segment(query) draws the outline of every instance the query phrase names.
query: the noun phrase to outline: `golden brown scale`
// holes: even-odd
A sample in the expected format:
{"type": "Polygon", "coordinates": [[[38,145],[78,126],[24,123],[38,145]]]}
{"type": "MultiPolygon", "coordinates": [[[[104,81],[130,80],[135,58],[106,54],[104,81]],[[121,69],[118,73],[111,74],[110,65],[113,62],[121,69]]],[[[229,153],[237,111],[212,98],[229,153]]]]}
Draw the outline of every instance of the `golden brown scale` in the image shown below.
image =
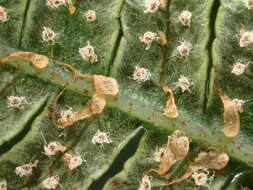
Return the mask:
{"type": "Polygon", "coordinates": [[[223,129],[225,136],[230,137],[234,137],[238,135],[240,131],[240,122],[239,111],[237,106],[233,100],[227,96],[227,95],[224,91],[220,89],[219,92],[218,92],[224,106],[224,111],[223,115],[224,121],[224,129],[223,129]]]}
{"type": "Polygon", "coordinates": [[[195,163],[190,164],[184,175],[177,179],[172,180],[165,184],[165,186],[169,186],[176,183],[183,181],[189,178],[192,174],[194,172],[201,169],[212,169],[219,170],[224,168],[227,164],[229,160],[228,154],[220,152],[211,151],[209,152],[203,152],[199,153],[197,157],[194,162],[195,163]]]}
{"type": "Polygon", "coordinates": [[[30,52],[27,52],[20,51],[12,53],[5,57],[1,59],[0,58],[0,63],[3,63],[8,62],[17,57],[26,61],[27,61],[37,68],[42,69],[46,67],[49,63],[49,58],[46,56],[30,52]]]}
{"type": "Polygon", "coordinates": [[[167,46],[168,45],[168,41],[167,37],[165,33],[161,31],[158,31],[158,33],[160,37],[161,44],[164,46],[167,46]]]}
{"type": "Polygon", "coordinates": [[[188,137],[185,136],[184,133],[178,130],[177,130],[170,136],[168,136],[168,140],[165,150],[161,156],[160,161],[161,159],[161,162],[159,168],[160,169],[151,169],[146,172],[145,175],[147,175],[151,172],[154,172],[159,174],[160,175],[161,175],[167,172],[176,161],[181,160],[185,157],[189,150],[189,142],[190,144],[188,137]]]}
{"type": "Polygon", "coordinates": [[[59,112],[57,110],[57,101],[61,95],[62,95],[66,88],[70,85],[78,78],[89,80],[93,82],[93,87],[95,92],[92,97],[79,111],[75,112],[73,112],[73,117],[62,123],[56,123],[57,128],[64,128],[68,127],[72,125],[76,122],[80,120],[82,120],[92,116],[93,115],[99,114],[103,111],[105,106],[106,106],[106,100],[105,95],[109,95],[116,96],[118,93],[118,85],[117,81],[113,78],[100,75],[89,75],[83,74],[70,65],[63,63],[59,62],[55,62],[58,64],[63,66],[67,68],[74,73],[74,77],[63,89],[58,95],[55,99],[54,103],[51,107],[53,120],[59,121],[58,120],[59,116],[59,112]]]}
{"type": "Polygon", "coordinates": [[[243,108],[236,103],[235,98],[234,100],[230,98],[220,86],[219,83],[219,77],[217,74],[215,77],[215,83],[214,88],[217,92],[223,104],[224,108],[223,117],[224,123],[224,127],[223,131],[225,136],[228,137],[234,137],[238,135],[240,131],[240,117],[238,112],[243,112],[243,108]]]}
{"type": "Polygon", "coordinates": [[[179,112],[176,104],[175,101],[173,94],[172,89],[165,86],[162,86],[163,90],[166,94],[168,93],[170,94],[165,106],[164,113],[163,113],[166,117],[171,118],[175,118],[179,116],[179,112]]]}
{"type": "Polygon", "coordinates": [[[67,0],[68,9],[70,14],[74,14],[76,10],[76,8],[73,4],[72,0],[67,0]]]}
{"type": "Polygon", "coordinates": [[[74,113],[73,118],[67,121],[56,125],[59,128],[64,128],[68,127],[72,125],[76,122],[80,120],[82,120],[92,116],[93,115],[98,114],[102,112],[106,104],[105,98],[103,95],[95,94],[94,94],[91,100],[88,101],[84,107],[79,110],[79,111],[74,113]]]}
{"type": "Polygon", "coordinates": [[[93,75],[94,83],[94,87],[96,92],[100,94],[112,95],[114,96],[118,94],[118,86],[117,82],[114,78],[110,77],[106,77],[101,75],[93,75]]]}

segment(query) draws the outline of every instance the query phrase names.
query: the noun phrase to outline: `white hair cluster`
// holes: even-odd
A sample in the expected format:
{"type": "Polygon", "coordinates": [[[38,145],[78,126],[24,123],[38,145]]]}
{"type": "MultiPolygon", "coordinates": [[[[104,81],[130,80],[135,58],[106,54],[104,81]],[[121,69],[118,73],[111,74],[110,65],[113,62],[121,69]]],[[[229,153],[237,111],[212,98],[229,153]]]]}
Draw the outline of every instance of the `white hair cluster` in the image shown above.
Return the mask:
{"type": "Polygon", "coordinates": [[[66,5],[67,3],[67,1],[65,0],[46,0],[46,2],[45,2],[48,7],[55,9],[62,5],[66,5]]]}
{"type": "Polygon", "coordinates": [[[190,87],[192,84],[192,82],[187,78],[189,77],[186,77],[182,75],[181,74],[180,79],[179,77],[177,84],[176,82],[176,87],[179,87],[180,88],[182,93],[186,92],[184,91],[189,91],[190,93],[190,87]]]}
{"type": "Polygon", "coordinates": [[[7,99],[7,107],[9,108],[24,109],[24,105],[29,104],[26,98],[27,97],[12,96],[8,96],[7,99]]]}
{"type": "Polygon", "coordinates": [[[182,41],[181,43],[180,41],[180,44],[177,48],[177,50],[181,56],[188,56],[190,52],[191,48],[191,44],[190,43],[186,41],[182,41]]]}
{"type": "Polygon", "coordinates": [[[47,27],[43,27],[43,30],[41,36],[43,41],[46,42],[54,42],[56,35],[56,34],[51,28],[47,27]]]}
{"type": "Polygon", "coordinates": [[[253,32],[251,31],[249,31],[241,30],[239,36],[239,46],[242,47],[246,47],[252,43],[253,43],[253,32]]]}
{"type": "Polygon", "coordinates": [[[151,32],[152,31],[147,31],[147,32],[143,34],[143,35],[139,37],[141,43],[142,43],[147,47],[144,49],[148,50],[151,46],[153,41],[160,38],[158,37],[157,33],[151,32]]]}
{"type": "Polygon", "coordinates": [[[79,48],[79,52],[80,54],[83,59],[92,63],[98,62],[97,61],[97,55],[95,54],[94,47],[90,45],[89,41],[88,41],[86,46],[85,46],[81,48],[79,48]]]}
{"type": "Polygon", "coordinates": [[[93,10],[89,10],[84,13],[84,18],[85,16],[86,20],[92,22],[96,20],[96,12],[93,10]]]}
{"type": "Polygon", "coordinates": [[[145,8],[144,13],[152,13],[156,12],[159,8],[161,5],[162,7],[163,1],[161,0],[144,0],[144,4],[145,8]]]}
{"type": "Polygon", "coordinates": [[[1,180],[0,183],[0,190],[7,190],[7,181],[5,180],[1,180]]]}
{"type": "Polygon", "coordinates": [[[243,112],[243,107],[242,107],[245,103],[245,101],[240,99],[235,98],[234,100],[233,98],[233,101],[238,110],[238,111],[243,112]]]}
{"type": "Polygon", "coordinates": [[[199,186],[205,186],[207,185],[208,177],[206,173],[202,172],[193,172],[192,177],[194,180],[196,185],[199,186]]]}
{"type": "Polygon", "coordinates": [[[157,147],[156,150],[154,153],[154,160],[157,162],[161,162],[163,156],[166,149],[164,148],[166,147],[162,147],[158,149],[157,147]]]}
{"type": "Polygon", "coordinates": [[[246,2],[246,7],[250,10],[251,9],[252,11],[253,7],[253,0],[245,0],[246,2]]]}
{"type": "Polygon", "coordinates": [[[8,13],[6,8],[2,6],[0,6],[0,20],[1,22],[5,22],[8,21],[8,13]]]}
{"type": "Polygon", "coordinates": [[[53,142],[48,143],[50,144],[44,145],[44,147],[45,155],[49,156],[53,156],[57,154],[57,152],[61,152],[59,151],[63,152],[68,148],[62,145],[58,142],[57,141],[53,141],[53,142]]]}
{"type": "Polygon", "coordinates": [[[106,143],[107,144],[112,142],[112,141],[107,133],[103,132],[102,132],[98,129],[94,136],[92,138],[91,142],[94,144],[102,144],[106,143]]]}
{"type": "Polygon", "coordinates": [[[70,108],[66,110],[62,110],[60,113],[60,118],[58,119],[58,123],[65,123],[66,122],[74,119],[74,113],[72,108],[70,108]]]}
{"type": "Polygon", "coordinates": [[[56,189],[57,185],[58,186],[60,179],[61,178],[57,175],[51,177],[44,179],[46,180],[43,180],[41,184],[43,188],[50,189],[56,189]]]}
{"type": "Polygon", "coordinates": [[[142,68],[138,66],[135,66],[135,70],[133,74],[133,80],[134,80],[139,84],[146,82],[151,76],[151,74],[149,70],[145,68],[142,68]]]}
{"type": "Polygon", "coordinates": [[[208,169],[201,169],[203,170],[198,170],[193,172],[191,176],[192,177],[194,181],[197,186],[201,186],[208,187],[208,190],[211,186],[211,184],[214,179],[215,175],[215,171],[214,173],[213,171],[211,175],[208,169]]]}
{"type": "Polygon", "coordinates": [[[35,161],[33,162],[35,163],[31,163],[19,166],[15,168],[15,171],[16,175],[20,176],[18,177],[28,176],[32,175],[33,167],[37,167],[38,160],[37,160],[35,161]]]}
{"type": "Polygon", "coordinates": [[[139,190],[151,190],[152,185],[150,179],[152,177],[148,176],[145,175],[142,179],[142,180],[138,189],[139,190]]]}
{"type": "Polygon", "coordinates": [[[238,76],[244,73],[245,70],[248,65],[249,64],[243,64],[239,62],[238,62],[234,64],[233,63],[233,67],[231,73],[236,74],[234,75],[238,76]]]}
{"type": "Polygon", "coordinates": [[[67,164],[67,166],[68,166],[70,170],[72,170],[78,167],[83,163],[87,161],[85,160],[80,156],[78,155],[67,154],[67,152],[64,156],[64,159],[67,164]]]}
{"type": "Polygon", "coordinates": [[[180,14],[179,16],[179,20],[181,24],[186,26],[190,26],[192,14],[191,12],[187,10],[183,10],[180,14]]]}

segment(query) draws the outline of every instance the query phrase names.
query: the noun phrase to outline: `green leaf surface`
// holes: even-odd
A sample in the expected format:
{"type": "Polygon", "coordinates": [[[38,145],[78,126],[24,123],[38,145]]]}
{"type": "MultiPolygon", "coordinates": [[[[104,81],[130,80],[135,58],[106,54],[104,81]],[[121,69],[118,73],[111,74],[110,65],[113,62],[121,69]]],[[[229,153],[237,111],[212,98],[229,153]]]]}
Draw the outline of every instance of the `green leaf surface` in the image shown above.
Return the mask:
{"type": "MultiPolygon", "coordinates": [[[[142,177],[145,171],[151,168],[158,168],[158,164],[153,159],[153,154],[156,148],[167,142],[167,136],[177,129],[184,131],[191,140],[190,150],[185,159],[176,163],[169,172],[162,176],[152,173],[152,189],[208,189],[219,190],[230,189],[234,190],[244,187],[252,187],[251,181],[245,182],[250,178],[253,164],[252,131],[252,64],[248,65],[243,75],[236,76],[231,73],[232,65],[237,61],[251,62],[252,44],[245,48],[239,47],[240,29],[251,30],[252,10],[248,10],[244,0],[201,0],[169,1],[167,5],[154,13],[144,13],[144,2],[135,0],[90,0],[86,1],[72,0],[77,12],[71,15],[67,6],[63,5],[56,9],[49,8],[43,0],[0,0],[0,5],[7,8],[9,20],[0,25],[0,58],[17,51],[29,51],[45,55],[50,58],[49,65],[43,69],[34,68],[30,63],[17,57],[7,63],[0,63],[0,178],[8,181],[8,189],[42,189],[41,182],[45,179],[54,175],[59,175],[60,183],[57,189],[90,190],[138,189],[142,177]],[[109,75],[116,78],[119,84],[119,93],[116,97],[106,96],[107,108],[100,114],[78,122],[66,129],[57,129],[52,120],[50,106],[61,89],[73,79],[73,73],[62,66],[57,65],[58,61],[69,64],[83,73],[109,75]],[[215,173],[215,177],[210,187],[197,187],[191,179],[169,187],[161,187],[167,180],[176,178],[182,175],[190,163],[199,152],[213,149],[226,152],[230,157],[230,162],[226,168],[215,173]],[[214,76],[218,76],[220,85],[230,97],[245,100],[244,112],[240,113],[241,131],[236,138],[226,138],[223,133],[223,106],[214,88],[214,76]],[[80,155],[87,161],[71,172],[63,160],[64,152],[48,158],[43,151],[43,146],[52,141],[57,141],[68,147],[67,153],[80,155]],[[172,88],[180,114],[178,118],[173,119],[165,117],[162,112],[168,97],[160,88],[162,83],[172,88]],[[169,45],[162,45],[160,40],[155,40],[148,50],[138,39],[147,31],[166,34],[169,45]],[[82,59],[78,51],[82,47],[89,41],[98,56],[98,63],[90,63],[82,59]],[[29,103],[23,110],[7,109],[7,99],[9,95],[25,96],[29,103]],[[20,178],[15,173],[16,167],[39,159],[38,167],[33,168],[32,176],[20,178]],[[147,68],[151,73],[150,79],[141,85],[132,79],[136,66],[147,68]],[[93,145],[90,141],[98,129],[111,135],[112,143],[101,145],[93,145]],[[57,34],[54,45],[43,42],[41,35],[44,27],[51,27],[57,34]],[[181,75],[188,77],[192,83],[190,90],[183,93],[177,85],[178,80],[181,75]],[[192,14],[190,26],[183,26],[178,19],[182,10],[189,10],[192,14]],[[180,56],[177,48],[184,39],[192,45],[188,56],[180,56]],[[97,19],[93,22],[86,21],[83,14],[88,10],[95,10],[97,19]],[[235,181],[235,176],[245,172],[244,179],[235,181]]],[[[80,110],[90,98],[94,92],[92,83],[84,79],[76,79],[67,89],[57,102],[59,110],[71,108],[76,111],[80,110]]]]}
{"type": "Polygon", "coordinates": [[[29,1],[30,0],[15,0],[11,1],[7,0],[0,0],[0,5],[6,8],[7,10],[8,17],[8,21],[1,24],[0,29],[1,34],[0,32],[1,39],[4,39],[10,44],[14,47],[19,47],[21,42],[22,35],[23,29],[26,19],[25,20],[26,11],[29,1]]]}
{"type": "Polygon", "coordinates": [[[118,20],[119,14],[123,1],[122,0],[116,1],[104,0],[99,3],[96,1],[78,1],[75,3],[76,9],[76,14],[70,15],[66,6],[61,6],[57,9],[52,9],[45,5],[45,1],[30,1],[29,4],[28,15],[24,29],[21,47],[27,50],[41,53],[53,58],[57,58],[62,61],[67,62],[76,67],[82,72],[89,73],[93,73],[106,75],[113,58],[112,58],[116,42],[118,38],[120,29],[118,20]],[[93,64],[83,60],[78,52],[80,48],[87,45],[88,40],[93,47],[94,45],[95,52],[98,56],[98,62],[93,64]],[[51,43],[43,42],[41,34],[42,36],[43,27],[50,27],[57,34],[54,46],[49,44],[51,43]],[[83,14],[90,9],[95,10],[97,19],[93,22],[87,22],[83,14]]]}

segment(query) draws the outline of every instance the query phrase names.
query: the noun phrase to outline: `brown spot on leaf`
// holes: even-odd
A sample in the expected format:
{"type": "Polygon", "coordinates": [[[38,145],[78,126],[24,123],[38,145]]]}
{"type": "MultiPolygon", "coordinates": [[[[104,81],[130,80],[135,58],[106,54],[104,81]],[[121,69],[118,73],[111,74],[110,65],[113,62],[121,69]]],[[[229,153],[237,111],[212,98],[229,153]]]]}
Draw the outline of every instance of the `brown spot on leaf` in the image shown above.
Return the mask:
{"type": "Polygon", "coordinates": [[[133,104],[130,102],[128,105],[128,110],[131,114],[132,110],[133,104]]]}
{"type": "Polygon", "coordinates": [[[118,101],[118,93],[117,95],[113,97],[114,102],[115,101],[118,101]]]}
{"type": "Polygon", "coordinates": [[[36,72],[37,77],[38,76],[41,75],[42,72],[40,71],[38,72],[36,72]]]}
{"type": "Polygon", "coordinates": [[[250,155],[248,153],[244,153],[244,157],[245,155],[246,157],[250,155]]]}
{"type": "Polygon", "coordinates": [[[160,37],[161,43],[163,46],[167,46],[168,45],[168,41],[167,37],[164,32],[160,31],[158,31],[158,33],[160,37]]]}
{"type": "Polygon", "coordinates": [[[186,127],[187,125],[186,121],[181,121],[181,126],[186,127]]]}
{"type": "Polygon", "coordinates": [[[114,178],[110,180],[110,183],[112,186],[116,186],[121,184],[122,182],[123,181],[119,178],[114,178]]]}
{"type": "Polygon", "coordinates": [[[52,71],[50,74],[50,78],[53,79],[59,74],[55,71],[52,71]]]}
{"type": "Polygon", "coordinates": [[[86,89],[84,89],[83,92],[84,95],[86,95],[90,92],[86,89]]]}

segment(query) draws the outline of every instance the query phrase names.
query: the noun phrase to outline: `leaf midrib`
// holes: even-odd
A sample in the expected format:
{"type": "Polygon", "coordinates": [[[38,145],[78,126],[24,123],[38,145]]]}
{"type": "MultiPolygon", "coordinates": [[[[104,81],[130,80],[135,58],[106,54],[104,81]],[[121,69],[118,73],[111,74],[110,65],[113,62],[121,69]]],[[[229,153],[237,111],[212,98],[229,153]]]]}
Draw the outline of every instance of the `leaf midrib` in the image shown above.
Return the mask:
{"type": "MultiPolygon", "coordinates": [[[[170,119],[165,117],[157,108],[163,105],[148,105],[135,99],[130,98],[120,90],[119,95],[115,98],[111,97],[107,97],[107,102],[108,106],[112,107],[124,112],[128,113],[129,115],[140,119],[151,124],[150,128],[158,126],[165,129],[169,132],[173,131],[177,129],[181,130],[187,133],[190,138],[194,141],[204,144],[209,148],[213,148],[224,151],[233,157],[246,163],[251,166],[253,166],[251,162],[253,155],[253,148],[250,144],[250,142],[244,142],[244,146],[241,148],[242,143],[238,140],[225,137],[222,131],[215,132],[210,130],[215,127],[209,126],[210,127],[205,126],[205,122],[200,118],[194,117],[194,121],[191,115],[183,110],[181,110],[181,116],[175,119],[170,119]],[[131,108],[128,106],[131,105],[131,108]]],[[[41,70],[34,68],[28,63],[17,58],[7,64],[15,67],[22,70],[26,74],[35,76],[42,80],[49,82],[58,86],[62,86],[72,78],[75,76],[71,73],[64,70],[62,75],[58,75],[51,77],[50,73],[55,70],[56,65],[53,60],[45,69],[41,70]]],[[[74,91],[80,94],[87,96],[91,96],[93,92],[92,84],[84,80],[78,80],[68,87],[68,90],[74,91]],[[84,90],[86,92],[84,95],[84,90]]],[[[4,47],[0,48],[1,52],[1,57],[16,50],[4,47]]],[[[222,122],[220,125],[223,126],[222,122]]]]}

